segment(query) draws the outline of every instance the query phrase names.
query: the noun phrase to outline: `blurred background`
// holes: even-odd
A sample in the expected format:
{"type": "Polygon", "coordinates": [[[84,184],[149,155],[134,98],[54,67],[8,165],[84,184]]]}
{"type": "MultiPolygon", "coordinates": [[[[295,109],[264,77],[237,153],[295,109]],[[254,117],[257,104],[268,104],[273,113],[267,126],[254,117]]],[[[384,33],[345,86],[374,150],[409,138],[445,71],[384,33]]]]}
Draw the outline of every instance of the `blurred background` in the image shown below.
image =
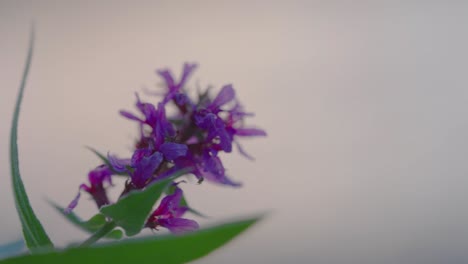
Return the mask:
{"type": "MultiPolygon", "coordinates": [[[[71,225],[52,209],[47,198],[66,206],[75,195],[79,184],[86,181],[87,172],[100,162],[84,145],[126,156],[138,134],[136,124],[119,117],[119,109],[134,109],[134,91],[159,90],[155,69],[169,67],[178,75],[185,61],[201,64],[191,80],[191,87],[233,83],[239,97],[247,109],[257,114],[248,123],[268,130],[269,137],[242,141],[244,148],[257,159],[252,163],[236,153],[222,157],[230,175],[245,184],[239,189],[189,182],[184,187],[192,206],[208,215],[209,219],[198,219],[203,226],[259,212],[269,212],[266,219],[222,249],[196,263],[210,263],[468,263],[468,27],[468,3],[460,1],[115,1],[0,1],[0,120],[4,121],[0,129],[0,207],[1,213],[0,244],[22,236],[10,189],[8,151],[10,120],[26,56],[31,21],[35,21],[37,35],[33,61],[21,114],[19,133],[20,164],[25,185],[34,208],[53,241],[62,246],[89,236],[71,225]]],[[[84,194],[75,213],[87,218],[97,211],[84,194]]],[[[158,100],[145,95],[145,100],[158,100]]]]}

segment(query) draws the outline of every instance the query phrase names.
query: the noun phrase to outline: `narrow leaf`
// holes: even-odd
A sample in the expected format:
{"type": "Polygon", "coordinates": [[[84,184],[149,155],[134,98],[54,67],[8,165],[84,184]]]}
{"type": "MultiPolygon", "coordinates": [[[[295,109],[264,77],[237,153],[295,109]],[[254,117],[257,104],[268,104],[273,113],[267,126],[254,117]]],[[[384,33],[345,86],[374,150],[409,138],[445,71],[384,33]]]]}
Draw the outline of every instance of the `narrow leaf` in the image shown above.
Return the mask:
{"type": "Polygon", "coordinates": [[[16,207],[22,226],[24,236],[27,247],[33,252],[38,251],[39,248],[52,248],[53,245],[40,222],[36,216],[30,204],[20,175],[19,164],[17,140],[18,132],[17,132],[20,109],[24,90],[32,59],[34,38],[34,32],[32,29],[28,55],[15,107],[11,129],[10,142],[11,175],[16,207]]]}
{"type": "MultiPolygon", "coordinates": [[[[50,203],[59,213],[76,226],[86,232],[90,233],[94,233],[102,227],[106,222],[105,216],[99,213],[94,216],[87,221],[83,220],[73,212],[69,213],[65,213],[63,208],[52,202],[50,203]]],[[[115,239],[121,239],[124,233],[120,230],[116,229],[107,234],[104,238],[115,239]]]]}
{"type": "Polygon", "coordinates": [[[129,177],[127,173],[121,173],[115,172],[107,157],[105,156],[101,153],[95,149],[91,147],[87,146],[86,147],[86,148],[93,152],[98,158],[114,172],[114,175],[121,176],[129,177]]]}
{"type": "Polygon", "coordinates": [[[156,202],[169,184],[170,180],[164,180],[166,181],[157,182],[147,187],[141,191],[133,191],[121,199],[115,204],[104,206],[100,209],[103,214],[111,218],[116,224],[124,229],[127,236],[132,236],[138,234],[144,226],[146,220],[156,202]]]}
{"type": "Polygon", "coordinates": [[[95,149],[91,147],[87,146],[86,147],[86,148],[93,152],[95,155],[99,157],[99,160],[100,158],[102,162],[110,167],[111,167],[111,165],[109,161],[106,156],[101,153],[95,149]]]}
{"type": "Polygon", "coordinates": [[[168,235],[131,239],[118,243],[108,243],[86,248],[74,248],[61,252],[51,252],[43,254],[29,255],[8,259],[0,262],[0,264],[16,264],[37,263],[60,264],[64,263],[71,264],[94,264],[111,263],[116,264],[139,263],[162,263],[166,264],[179,263],[184,263],[198,259],[206,255],[225,244],[248,228],[260,219],[260,217],[257,217],[229,223],[201,230],[181,236],[168,235]]]}

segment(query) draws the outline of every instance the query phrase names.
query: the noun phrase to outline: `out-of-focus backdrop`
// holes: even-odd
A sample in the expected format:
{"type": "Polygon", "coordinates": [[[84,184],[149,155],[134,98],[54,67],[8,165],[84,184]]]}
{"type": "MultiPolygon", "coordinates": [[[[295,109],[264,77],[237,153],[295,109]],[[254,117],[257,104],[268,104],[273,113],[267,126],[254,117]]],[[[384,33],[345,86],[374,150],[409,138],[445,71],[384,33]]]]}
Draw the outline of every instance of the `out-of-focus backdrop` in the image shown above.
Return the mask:
{"type": "MultiPolygon", "coordinates": [[[[245,184],[241,190],[191,182],[184,186],[193,206],[212,218],[199,220],[204,225],[258,212],[270,212],[265,220],[227,246],[196,263],[390,263],[468,263],[468,3],[460,1],[162,1],[2,1],[0,5],[0,174],[0,244],[22,236],[10,189],[8,153],[8,137],[13,106],[25,60],[31,20],[35,22],[37,36],[34,56],[21,116],[19,131],[20,164],[25,185],[36,212],[53,240],[61,246],[88,237],[67,222],[48,205],[47,198],[65,205],[75,196],[79,184],[85,181],[87,172],[98,164],[98,159],[83,146],[92,146],[101,151],[127,155],[137,134],[137,125],[118,116],[119,109],[134,109],[134,91],[157,90],[156,68],[169,67],[179,74],[184,61],[199,62],[200,66],[190,83],[192,87],[233,83],[238,96],[247,108],[257,114],[249,123],[268,130],[268,138],[244,141],[243,145],[257,159],[253,163],[236,154],[222,156],[230,175],[245,184]]],[[[87,218],[95,212],[94,205],[84,196],[75,212],[87,218]]]]}

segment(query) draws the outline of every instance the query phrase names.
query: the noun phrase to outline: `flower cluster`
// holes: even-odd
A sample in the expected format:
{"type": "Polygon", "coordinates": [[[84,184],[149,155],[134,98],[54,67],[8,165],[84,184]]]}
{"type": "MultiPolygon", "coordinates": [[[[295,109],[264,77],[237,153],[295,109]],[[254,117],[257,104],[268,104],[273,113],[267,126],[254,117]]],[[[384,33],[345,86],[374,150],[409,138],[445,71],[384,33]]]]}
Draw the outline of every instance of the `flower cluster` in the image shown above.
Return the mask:
{"type": "MultiPolygon", "coordinates": [[[[157,72],[164,82],[167,90],[162,94],[162,100],[156,105],[143,101],[136,94],[136,107],[140,113],[136,114],[126,111],[119,111],[122,116],[138,123],[140,132],[133,154],[130,158],[119,158],[115,155],[107,154],[108,163],[99,166],[88,174],[89,185],[84,184],[80,185],[79,189],[90,194],[98,208],[111,203],[107,195],[106,188],[112,184],[112,176],[117,174],[126,175],[128,179],[123,190],[121,197],[133,190],[140,190],[155,182],[168,179],[173,174],[183,172],[196,177],[200,183],[204,180],[218,184],[236,187],[242,185],[227,176],[223,165],[218,153],[222,152],[231,153],[234,144],[240,153],[248,158],[252,159],[242,148],[238,141],[239,137],[266,136],[265,132],[259,129],[244,127],[244,118],[253,115],[244,111],[241,105],[236,98],[234,89],[230,84],[223,86],[219,92],[214,98],[210,97],[209,90],[199,94],[195,101],[190,98],[186,90],[187,81],[198,65],[185,63],[183,69],[182,76],[178,81],[169,70],[161,70],[157,72]],[[176,113],[168,117],[165,109],[171,104],[175,105],[176,113]]],[[[189,209],[181,203],[183,192],[178,183],[173,183],[173,192],[162,199],[158,207],[148,218],[145,226],[152,229],[156,229],[160,226],[169,229],[173,234],[198,229],[197,221],[181,218],[189,209]]],[[[80,195],[80,191],[66,210],[70,212],[77,205],[80,195]]]]}

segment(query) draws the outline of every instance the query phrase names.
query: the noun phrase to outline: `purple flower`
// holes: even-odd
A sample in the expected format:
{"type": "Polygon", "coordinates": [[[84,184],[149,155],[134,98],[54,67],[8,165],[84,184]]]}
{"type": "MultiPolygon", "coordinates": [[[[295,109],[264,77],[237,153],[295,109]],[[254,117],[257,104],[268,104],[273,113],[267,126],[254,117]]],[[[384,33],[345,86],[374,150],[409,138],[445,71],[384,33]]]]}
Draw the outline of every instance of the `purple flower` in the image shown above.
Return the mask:
{"type": "Polygon", "coordinates": [[[153,136],[155,140],[155,147],[158,148],[162,144],[163,144],[166,138],[171,138],[175,136],[175,132],[173,127],[172,125],[167,119],[164,106],[161,102],[160,104],[159,102],[156,114],[157,118],[157,120],[156,124],[153,128],[153,136]]]}
{"type": "Polygon", "coordinates": [[[189,219],[181,218],[183,214],[184,214],[188,211],[188,207],[182,206],[180,205],[183,194],[182,190],[178,187],[176,187],[174,193],[165,197],[161,202],[158,208],[151,214],[146,223],[146,227],[153,229],[157,229],[158,225],[167,228],[171,232],[175,234],[179,234],[184,233],[188,231],[192,231],[196,230],[200,227],[197,222],[189,219]]]}
{"type": "Polygon", "coordinates": [[[225,169],[219,157],[215,155],[205,154],[202,162],[197,165],[198,172],[203,178],[215,183],[225,185],[229,185],[235,187],[239,187],[243,185],[239,182],[235,182],[228,178],[228,177],[225,173],[225,169]]]}
{"type": "Polygon", "coordinates": [[[205,140],[207,142],[212,142],[215,138],[219,139],[219,144],[222,150],[226,152],[232,152],[232,137],[226,130],[225,123],[220,117],[213,113],[205,109],[203,109],[195,113],[194,117],[195,123],[198,127],[207,131],[207,136],[205,140]]]}
{"type": "Polygon", "coordinates": [[[217,157],[217,152],[209,149],[210,148],[200,149],[204,146],[199,144],[197,145],[192,145],[191,152],[185,156],[175,160],[175,165],[174,170],[185,170],[190,173],[194,174],[198,179],[200,183],[205,179],[213,183],[224,185],[228,185],[234,187],[240,187],[241,183],[233,181],[225,174],[225,169],[219,157],[217,157]]]}
{"type": "MultiPolygon", "coordinates": [[[[167,89],[161,102],[153,104],[141,101],[137,93],[135,105],[139,113],[135,114],[125,111],[120,111],[121,115],[138,123],[140,130],[140,134],[132,156],[126,159],[121,159],[108,154],[109,166],[101,165],[88,174],[89,185],[84,184],[80,185],[80,191],[65,211],[70,211],[77,205],[81,190],[89,193],[99,207],[109,203],[104,186],[107,181],[111,185],[111,174],[127,174],[129,178],[120,197],[125,195],[132,190],[144,188],[154,182],[167,179],[175,173],[184,174],[192,174],[201,182],[205,179],[210,182],[227,186],[240,187],[241,183],[231,180],[226,174],[226,170],[219,156],[220,152],[232,153],[232,145],[236,145],[241,154],[251,159],[253,158],[244,151],[237,139],[247,137],[267,136],[265,131],[257,128],[245,126],[244,119],[254,115],[245,111],[236,98],[236,93],[231,84],[224,85],[214,98],[209,96],[209,88],[204,92],[199,92],[198,98],[192,100],[185,89],[188,79],[196,68],[196,64],[185,63],[179,80],[169,70],[165,69],[157,72],[164,81],[167,89]],[[174,114],[168,117],[166,113],[166,106],[170,102],[174,103],[174,114]]],[[[145,226],[155,230],[161,226],[176,234],[198,229],[199,225],[193,220],[181,218],[190,209],[181,204],[184,192],[175,184],[174,192],[164,197],[160,204],[147,220],[145,226]]]]}
{"type": "Polygon", "coordinates": [[[139,189],[144,188],[153,176],[156,170],[159,166],[163,160],[162,154],[158,152],[151,154],[145,149],[135,151],[132,157],[132,167],[135,169],[131,173],[131,181],[134,186],[139,189]]]}
{"type": "Polygon", "coordinates": [[[221,90],[215,98],[207,108],[210,110],[214,113],[219,113],[217,112],[221,111],[220,107],[230,102],[235,99],[235,92],[231,84],[227,85],[223,86],[221,90]]]}
{"type": "Polygon", "coordinates": [[[265,131],[260,129],[252,128],[245,128],[243,124],[244,117],[253,116],[253,113],[248,113],[244,111],[241,105],[237,102],[235,106],[232,109],[228,111],[228,115],[225,122],[226,126],[226,129],[230,135],[233,139],[233,143],[237,146],[239,153],[251,160],[255,159],[247,153],[237,141],[234,137],[244,137],[263,136],[267,135],[265,131]]]}
{"type": "MultiPolygon", "coordinates": [[[[197,68],[197,64],[193,64],[185,63],[183,67],[183,71],[180,80],[176,83],[172,74],[170,70],[166,69],[157,71],[157,73],[165,80],[168,91],[162,103],[165,104],[174,98],[178,94],[179,94],[193,71],[197,68]]],[[[181,98],[176,98],[176,104],[186,103],[180,99],[181,98]]],[[[182,100],[185,100],[189,97],[187,97],[182,100]]]]}
{"type": "Polygon", "coordinates": [[[158,150],[164,154],[165,159],[170,161],[175,159],[179,157],[185,156],[188,150],[188,149],[187,145],[170,142],[165,142],[167,143],[163,143],[158,150]]]}
{"type": "Polygon", "coordinates": [[[136,106],[144,116],[144,118],[140,118],[131,113],[121,109],[120,114],[123,116],[129,119],[133,120],[149,125],[150,127],[154,127],[157,120],[156,114],[156,110],[153,104],[147,103],[143,103],[140,99],[137,93],[135,94],[137,99],[136,106]]]}
{"type": "Polygon", "coordinates": [[[231,152],[233,141],[238,147],[240,153],[249,158],[251,158],[242,148],[239,143],[234,141],[234,136],[266,136],[266,134],[263,130],[252,128],[243,128],[243,118],[246,116],[250,116],[253,114],[244,112],[238,101],[231,110],[224,110],[220,108],[235,100],[235,92],[232,85],[225,85],[214,99],[205,108],[201,108],[195,112],[193,118],[196,125],[200,128],[207,131],[206,142],[212,142],[219,145],[220,149],[226,152],[231,152]],[[223,119],[219,114],[221,112],[227,112],[227,117],[223,119]]]}
{"type": "Polygon", "coordinates": [[[134,120],[140,123],[140,128],[141,138],[137,145],[140,147],[146,147],[152,144],[156,148],[163,144],[166,138],[171,138],[175,136],[175,132],[173,127],[171,123],[167,120],[164,104],[159,103],[157,109],[153,104],[140,102],[141,101],[137,94],[137,101],[136,106],[144,116],[144,118],[140,118],[129,112],[122,110],[120,112],[121,115],[129,119],[134,120]],[[145,135],[144,130],[144,125],[148,125],[152,129],[150,135],[145,135]]]}
{"type": "Polygon", "coordinates": [[[89,172],[88,177],[89,182],[89,186],[85,184],[80,185],[78,194],[76,196],[65,210],[66,213],[70,213],[77,205],[79,199],[81,195],[81,190],[89,193],[92,197],[96,203],[97,207],[99,208],[110,203],[105,190],[104,186],[104,182],[108,182],[112,186],[111,176],[113,173],[111,169],[106,165],[101,165],[89,172]]]}

